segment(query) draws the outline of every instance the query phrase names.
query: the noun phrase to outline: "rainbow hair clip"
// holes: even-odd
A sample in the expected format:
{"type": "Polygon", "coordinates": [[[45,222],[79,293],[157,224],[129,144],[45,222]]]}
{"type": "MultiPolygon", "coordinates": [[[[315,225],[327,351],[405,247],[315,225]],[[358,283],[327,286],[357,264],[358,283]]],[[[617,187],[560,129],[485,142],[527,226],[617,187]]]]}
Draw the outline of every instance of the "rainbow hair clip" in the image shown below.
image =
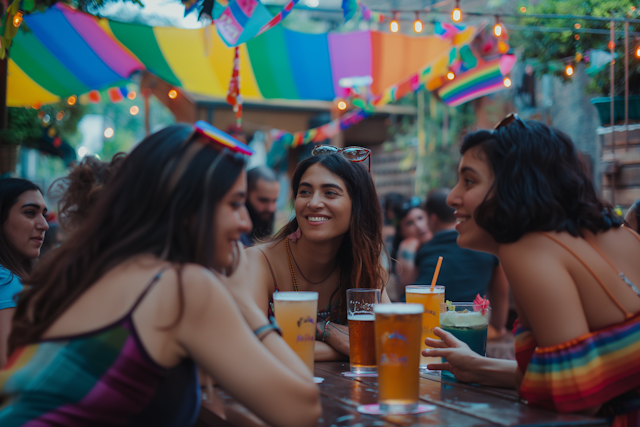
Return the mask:
{"type": "Polygon", "coordinates": [[[222,146],[227,148],[234,152],[240,153],[249,156],[255,153],[250,147],[244,144],[222,131],[204,121],[200,120],[193,124],[197,133],[206,137],[212,141],[217,143],[222,146]]]}

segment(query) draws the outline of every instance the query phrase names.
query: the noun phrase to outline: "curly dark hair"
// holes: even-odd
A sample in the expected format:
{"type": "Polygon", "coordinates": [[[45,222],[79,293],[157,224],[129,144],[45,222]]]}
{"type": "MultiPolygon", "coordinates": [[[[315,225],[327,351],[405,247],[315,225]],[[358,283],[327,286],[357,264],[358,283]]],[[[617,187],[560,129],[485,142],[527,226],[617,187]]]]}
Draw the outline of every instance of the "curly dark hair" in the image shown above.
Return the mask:
{"type": "Polygon", "coordinates": [[[621,226],[623,222],[610,205],[599,200],[594,187],[569,136],[555,129],[535,121],[525,121],[512,124],[492,131],[481,130],[468,134],[462,141],[461,154],[478,145],[495,175],[493,186],[475,212],[475,220],[479,226],[489,232],[498,244],[515,242],[527,233],[537,231],[565,231],[576,237],[583,237],[582,230],[586,229],[594,233],[621,226]]]}
{"type": "Polygon", "coordinates": [[[56,198],[60,197],[58,204],[59,225],[67,232],[75,231],[88,217],[100,194],[107,183],[120,167],[126,157],[126,153],[116,153],[110,162],[103,162],[92,156],[85,157],[73,168],[67,176],[55,180],[51,185],[48,192],[51,197],[56,198]]]}

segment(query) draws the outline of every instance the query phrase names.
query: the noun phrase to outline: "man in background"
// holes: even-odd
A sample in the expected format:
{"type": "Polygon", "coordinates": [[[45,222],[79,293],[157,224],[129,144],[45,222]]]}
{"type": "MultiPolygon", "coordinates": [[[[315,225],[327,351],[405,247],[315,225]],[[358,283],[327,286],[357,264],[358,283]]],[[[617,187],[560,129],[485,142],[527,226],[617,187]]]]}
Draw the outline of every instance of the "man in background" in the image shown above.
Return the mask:
{"type": "Polygon", "coordinates": [[[253,224],[253,228],[252,232],[241,236],[241,240],[246,247],[252,246],[259,240],[265,239],[269,237],[273,234],[274,223],[276,208],[276,203],[280,189],[280,185],[278,181],[277,176],[273,170],[266,166],[259,166],[249,170],[247,174],[247,192],[246,206],[253,224]]]}
{"type": "Polygon", "coordinates": [[[447,205],[446,200],[450,190],[440,189],[428,193],[425,208],[428,218],[428,224],[434,236],[431,240],[419,247],[414,261],[418,270],[416,284],[431,284],[439,255],[444,257],[437,284],[445,286],[445,299],[456,302],[472,302],[478,293],[489,298],[491,305],[491,315],[488,338],[496,338],[505,335],[509,306],[509,286],[504,272],[496,256],[486,253],[462,248],[457,245],[458,233],[455,229],[456,220],[453,209],[447,205]]]}

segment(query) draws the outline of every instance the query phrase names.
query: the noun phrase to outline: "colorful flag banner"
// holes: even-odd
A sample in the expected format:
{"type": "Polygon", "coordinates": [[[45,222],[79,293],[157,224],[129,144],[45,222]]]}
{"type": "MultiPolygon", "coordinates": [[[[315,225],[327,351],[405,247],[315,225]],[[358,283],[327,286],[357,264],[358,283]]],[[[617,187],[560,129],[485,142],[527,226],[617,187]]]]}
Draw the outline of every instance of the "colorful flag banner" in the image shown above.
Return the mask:
{"type": "Polygon", "coordinates": [[[291,0],[277,15],[273,16],[263,4],[256,0],[234,0],[229,2],[219,15],[216,16],[213,21],[217,31],[224,43],[229,47],[234,47],[246,42],[272,28],[286,18],[296,4],[300,0],[291,0]]]}

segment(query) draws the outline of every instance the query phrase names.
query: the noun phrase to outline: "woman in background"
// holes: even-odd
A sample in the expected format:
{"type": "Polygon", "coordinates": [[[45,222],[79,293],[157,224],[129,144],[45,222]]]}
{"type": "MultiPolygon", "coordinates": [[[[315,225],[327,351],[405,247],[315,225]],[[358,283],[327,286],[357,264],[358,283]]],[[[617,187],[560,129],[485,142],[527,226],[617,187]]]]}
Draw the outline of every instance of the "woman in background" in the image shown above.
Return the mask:
{"type": "Polygon", "coordinates": [[[7,341],[16,304],[15,296],[23,289],[23,282],[32,270],[33,262],[39,256],[46,232],[49,226],[46,220],[47,208],[41,191],[38,186],[27,180],[16,178],[6,178],[0,180],[0,367],[5,364],[7,355],[7,341]]]}
{"type": "Polygon", "coordinates": [[[396,278],[396,293],[401,301],[405,300],[404,290],[407,285],[413,284],[417,276],[417,269],[415,263],[416,252],[421,245],[427,242],[433,237],[428,225],[427,215],[425,211],[422,207],[422,203],[419,197],[413,197],[403,202],[395,212],[396,230],[392,248],[391,257],[394,261],[392,271],[396,278]]]}

